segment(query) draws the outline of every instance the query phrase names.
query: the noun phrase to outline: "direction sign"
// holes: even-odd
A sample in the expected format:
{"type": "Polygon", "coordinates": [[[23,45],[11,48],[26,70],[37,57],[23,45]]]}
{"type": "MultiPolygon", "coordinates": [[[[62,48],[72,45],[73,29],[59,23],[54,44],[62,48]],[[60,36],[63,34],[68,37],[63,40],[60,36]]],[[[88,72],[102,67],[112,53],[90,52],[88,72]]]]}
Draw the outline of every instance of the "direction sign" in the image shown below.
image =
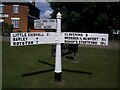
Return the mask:
{"type": "Polygon", "coordinates": [[[54,32],[31,32],[27,33],[11,33],[11,46],[19,46],[28,45],[43,44],[47,44],[60,43],[75,44],[80,44],[95,45],[108,45],[108,34],[104,34],[92,33],[84,33],[68,32],[64,32],[60,33],[54,32]]]}
{"type": "Polygon", "coordinates": [[[95,45],[108,45],[108,34],[104,34],[94,33],[84,33],[70,32],[63,32],[64,38],[64,43],[73,44],[82,44],[95,45]]]}
{"type": "Polygon", "coordinates": [[[39,20],[34,20],[34,29],[56,29],[56,19],[37,19],[39,20]]]}
{"type": "Polygon", "coordinates": [[[27,33],[11,33],[11,46],[21,46],[28,45],[43,44],[49,44],[56,43],[60,42],[63,43],[63,37],[59,35],[61,34],[58,34],[55,32],[31,32],[27,33]]]}

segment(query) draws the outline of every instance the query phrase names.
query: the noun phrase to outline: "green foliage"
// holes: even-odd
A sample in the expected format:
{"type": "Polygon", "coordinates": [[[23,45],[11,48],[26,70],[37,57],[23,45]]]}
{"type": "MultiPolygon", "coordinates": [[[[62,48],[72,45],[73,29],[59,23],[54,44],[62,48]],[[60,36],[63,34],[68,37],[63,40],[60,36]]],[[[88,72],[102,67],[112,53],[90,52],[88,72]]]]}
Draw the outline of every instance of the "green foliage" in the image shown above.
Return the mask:
{"type": "Polygon", "coordinates": [[[9,34],[13,32],[13,25],[12,24],[4,23],[4,32],[9,34]]]}
{"type": "Polygon", "coordinates": [[[8,23],[4,23],[4,29],[7,30],[9,29],[9,24],[8,23]]]}
{"type": "Polygon", "coordinates": [[[60,3],[56,2],[50,2],[50,5],[53,10],[54,10],[52,14],[51,15],[52,18],[56,18],[56,14],[59,12],[63,13],[62,14],[62,28],[63,26],[62,30],[65,31],[73,31],[82,32],[80,31],[87,32],[95,32],[110,33],[110,29],[120,29],[120,14],[119,10],[120,6],[120,3],[116,2],[116,3],[105,2],[101,3],[93,2],[58,2],[60,3]],[[110,27],[112,28],[109,28],[110,27]]]}
{"type": "Polygon", "coordinates": [[[109,18],[107,14],[105,13],[100,12],[99,15],[100,16],[96,19],[98,19],[98,23],[102,23],[107,24],[109,20],[109,18]]]}

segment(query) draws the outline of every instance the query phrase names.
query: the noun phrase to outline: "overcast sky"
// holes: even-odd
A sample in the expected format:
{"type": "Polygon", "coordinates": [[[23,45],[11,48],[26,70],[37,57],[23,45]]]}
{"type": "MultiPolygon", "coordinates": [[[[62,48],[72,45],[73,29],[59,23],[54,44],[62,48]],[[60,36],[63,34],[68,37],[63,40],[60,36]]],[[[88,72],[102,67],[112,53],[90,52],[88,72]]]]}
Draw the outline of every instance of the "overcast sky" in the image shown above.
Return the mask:
{"type": "Polygon", "coordinates": [[[49,4],[46,2],[36,2],[36,7],[37,7],[41,10],[40,14],[40,18],[50,18],[50,14],[51,14],[53,10],[51,9],[49,4]]]}

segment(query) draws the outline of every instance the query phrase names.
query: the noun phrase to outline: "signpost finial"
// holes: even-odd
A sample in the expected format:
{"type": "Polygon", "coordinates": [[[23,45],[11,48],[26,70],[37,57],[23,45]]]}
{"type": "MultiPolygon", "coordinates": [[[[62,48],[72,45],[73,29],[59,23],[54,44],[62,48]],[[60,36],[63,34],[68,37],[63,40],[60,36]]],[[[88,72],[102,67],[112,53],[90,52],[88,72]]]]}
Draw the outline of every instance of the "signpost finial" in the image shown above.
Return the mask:
{"type": "Polygon", "coordinates": [[[60,11],[59,13],[58,11],[57,18],[62,18],[61,15],[60,11]]]}

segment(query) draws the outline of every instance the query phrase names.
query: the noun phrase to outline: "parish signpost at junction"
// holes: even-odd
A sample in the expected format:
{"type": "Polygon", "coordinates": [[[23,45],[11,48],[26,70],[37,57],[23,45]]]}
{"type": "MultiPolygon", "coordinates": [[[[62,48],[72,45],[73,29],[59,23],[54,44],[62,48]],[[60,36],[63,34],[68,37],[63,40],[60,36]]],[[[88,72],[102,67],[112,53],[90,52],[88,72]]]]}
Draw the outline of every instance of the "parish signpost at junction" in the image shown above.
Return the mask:
{"type": "Polygon", "coordinates": [[[28,45],[45,44],[54,44],[55,42],[56,46],[56,50],[55,65],[55,76],[54,80],[57,81],[61,81],[62,73],[62,69],[61,52],[61,43],[74,44],[79,44],[96,45],[108,45],[108,34],[91,33],[72,32],[61,32],[61,17],[62,19],[60,12],[57,15],[57,19],[45,19],[35,20],[34,23],[34,28],[37,29],[55,29],[58,31],[54,32],[33,32],[17,33],[11,33],[11,46],[21,46],[28,45]]]}

